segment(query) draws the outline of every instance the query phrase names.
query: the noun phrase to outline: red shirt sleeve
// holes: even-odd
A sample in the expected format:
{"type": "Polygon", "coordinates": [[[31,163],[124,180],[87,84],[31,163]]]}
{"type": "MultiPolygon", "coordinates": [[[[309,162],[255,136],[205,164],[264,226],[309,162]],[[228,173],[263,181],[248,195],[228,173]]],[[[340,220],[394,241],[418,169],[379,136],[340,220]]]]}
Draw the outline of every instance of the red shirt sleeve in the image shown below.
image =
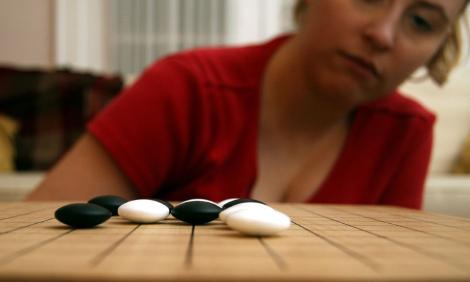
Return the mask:
{"type": "Polygon", "coordinates": [[[402,206],[421,210],[423,199],[424,186],[429,164],[432,149],[433,139],[433,130],[434,118],[431,120],[421,120],[417,118],[419,124],[414,132],[413,141],[410,145],[407,151],[400,162],[397,170],[380,200],[379,204],[402,206]]]}
{"type": "Polygon", "coordinates": [[[198,107],[191,107],[197,98],[198,84],[186,67],[171,57],[158,62],[145,71],[143,75],[130,87],[121,94],[88,125],[88,131],[99,140],[118,165],[134,184],[137,191],[142,197],[150,197],[156,193],[158,189],[172,181],[184,181],[180,175],[190,169],[186,168],[194,163],[196,158],[201,155],[196,153],[188,154],[189,150],[201,147],[193,144],[195,138],[189,138],[197,133],[198,115],[195,111],[198,107]],[[193,159],[189,160],[185,158],[190,155],[193,159]]]}

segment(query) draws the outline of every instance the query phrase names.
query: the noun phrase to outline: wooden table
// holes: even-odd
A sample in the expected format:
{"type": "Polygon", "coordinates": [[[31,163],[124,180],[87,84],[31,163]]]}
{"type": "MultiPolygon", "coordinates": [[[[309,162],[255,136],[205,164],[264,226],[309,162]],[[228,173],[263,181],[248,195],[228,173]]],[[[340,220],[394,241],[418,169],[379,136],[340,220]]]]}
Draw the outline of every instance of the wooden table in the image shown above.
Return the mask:
{"type": "Polygon", "coordinates": [[[90,229],[70,229],[53,219],[54,210],[64,203],[16,203],[0,203],[0,281],[7,281],[470,281],[470,219],[446,216],[393,207],[314,205],[272,205],[291,216],[293,223],[290,229],[276,237],[262,238],[241,236],[218,220],[206,225],[193,227],[173,219],[157,224],[142,225],[132,224],[118,217],[114,217],[99,227],[90,229]]]}

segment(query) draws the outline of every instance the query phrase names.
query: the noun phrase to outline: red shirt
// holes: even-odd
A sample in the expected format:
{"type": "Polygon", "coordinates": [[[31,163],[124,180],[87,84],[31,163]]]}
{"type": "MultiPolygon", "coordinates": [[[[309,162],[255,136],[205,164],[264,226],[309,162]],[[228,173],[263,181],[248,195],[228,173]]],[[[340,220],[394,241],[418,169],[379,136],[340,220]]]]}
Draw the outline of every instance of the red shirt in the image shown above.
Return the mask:
{"type": "MultiPolygon", "coordinates": [[[[198,49],[167,57],[150,66],[138,80],[121,94],[88,125],[88,129],[103,145],[122,170],[134,184],[141,197],[155,197],[171,200],[183,200],[191,198],[204,198],[217,201],[233,197],[249,197],[257,176],[257,141],[260,104],[260,82],[268,61],[276,49],[286,40],[282,37],[261,45],[227,48],[198,49]]],[[[346,142],[340,155],[329,174],[318,190],[308,201],[314,203],[371,204],[388,204],[416,208],[421,208],[424,181],[429,161],[432,144],[432,130],[435,117],[419,104],[397,93],[393,93],[386,97],[357,108],[346,142]]]]}

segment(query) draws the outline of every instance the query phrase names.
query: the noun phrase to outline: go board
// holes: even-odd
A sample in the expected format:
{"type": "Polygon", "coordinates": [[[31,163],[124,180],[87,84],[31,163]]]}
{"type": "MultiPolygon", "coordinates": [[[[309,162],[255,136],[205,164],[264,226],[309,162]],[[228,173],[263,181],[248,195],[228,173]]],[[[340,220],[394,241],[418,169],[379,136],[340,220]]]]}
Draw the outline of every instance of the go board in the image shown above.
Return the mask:
{"type": "Polygon", "coordinates": [[[144,225],[132,224],[118,217],[114,217],[98,227],[90,229],[70,229],[54,219],[54,210],[66,203],[15,203],[0,203],[0,281],[470,281],[470,219],[435,214],[394,207],[322,205],[288,204],[271,205],[292,217],[293,224],[290,229],[275,237],[247,237],[227,228],[223,223],[217,220],[208,224],[194,227],[173,219],[168,219],[162,223],[144,225]]]}

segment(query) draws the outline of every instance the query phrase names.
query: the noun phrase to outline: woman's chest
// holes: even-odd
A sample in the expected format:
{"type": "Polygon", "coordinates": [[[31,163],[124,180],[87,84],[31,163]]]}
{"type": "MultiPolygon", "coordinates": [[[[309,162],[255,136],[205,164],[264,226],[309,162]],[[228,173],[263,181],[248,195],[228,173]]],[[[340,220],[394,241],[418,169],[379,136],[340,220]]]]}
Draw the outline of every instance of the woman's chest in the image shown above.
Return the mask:
{"type": "Polygon", "coordinates": [[[316,140],[293,142],[288,141],[284,142],[274,143],[265,136],[260,136],[258,148],[258,176],[252,191],[251,196],[257,199],[268,201],[299,202],[304,202],[311,198],[321,187],[326,178],[329,176],[342,152],[347,133],[346,129],[339,128],[316,140]]]}

